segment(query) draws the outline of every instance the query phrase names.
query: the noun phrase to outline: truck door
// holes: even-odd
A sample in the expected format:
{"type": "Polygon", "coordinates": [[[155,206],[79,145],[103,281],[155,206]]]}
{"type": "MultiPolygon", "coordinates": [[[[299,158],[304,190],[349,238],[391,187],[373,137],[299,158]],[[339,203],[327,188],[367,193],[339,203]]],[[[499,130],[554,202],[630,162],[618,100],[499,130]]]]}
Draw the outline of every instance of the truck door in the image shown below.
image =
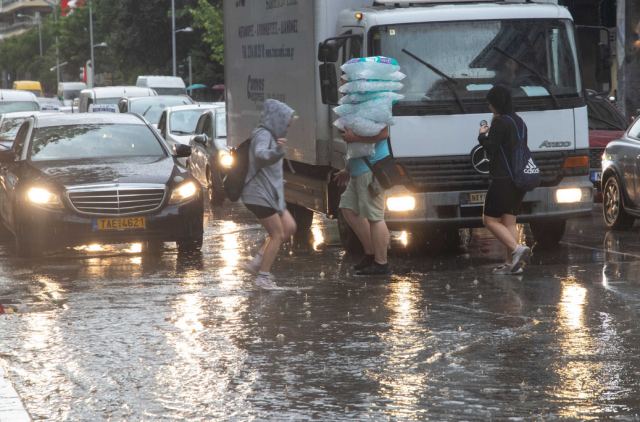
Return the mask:
{"type": "MultiPolygon", "coordinates": [[[[340,50],[340,59],[337,65],[337,73],[338,83],[339,87],[345,81],[341,79],[342,73],[340,68],[344,63],[353,58],[363,57],[363,28],[343,27],[342,35],[354,35],[354,36],[346,39],[340,50]]],[[[342,139],[341,135],[337,128],[333,127],[334,133],[334,139],[342,139]]],[[[334,114],[332,114],[333,121],[338,117],[334,114]]]]}

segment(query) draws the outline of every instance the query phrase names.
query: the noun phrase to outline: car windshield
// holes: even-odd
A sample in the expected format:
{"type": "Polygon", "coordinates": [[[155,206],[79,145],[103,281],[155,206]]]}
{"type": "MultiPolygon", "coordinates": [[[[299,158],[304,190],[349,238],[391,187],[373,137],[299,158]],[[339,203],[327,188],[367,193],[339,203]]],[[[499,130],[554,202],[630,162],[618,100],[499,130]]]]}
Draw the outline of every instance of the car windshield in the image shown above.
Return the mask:
{"type": "Polygon", "coordinates": [[[93,159],[112,157],[120,157],[145,156],[160,157],[167,155],[158,140],[147,126],[136,124],[86,124],[84,125],[53,126],[36,129],[30,147],[30,160],[35,161],[93,159]]]}
{"type": "Polygon", "coordinates": [[[117,105],[120,99],[121,98],[100,98],[94,100],[94,104],[112,104],[117,105]]]}
{"type": "Polygon", "coordinates": [[[188,135],[194,133],[199,118],[206,109],[199,108],[198,109],[173,111],[170,115],[170,130],[172,134],[181,135],[188,135]]]}
{"type": "Polygon", "coordinates": [[[216,136],[219,137],[226,137],[227,135],[226,120],[226,112],[218,112],[216,115],[216,136]]]}
{"type": "Polygon", "coordinates": [[[63,99],[66,100],[72,100],[79,97],[80,95],[81,90],[67,90],[63,91],[63,99]]]}
{"type": "Polygon", "coordinates": [[[421,23],[373,27],[371,35],[373,54],[396,58],[407,77],[403,81],[404,102],[452,101],[457,94],[462,102],[471,99],[483,100],[489,90],[496,84],[504,84],[512,87],[514,98],[561,96],[570,97],[580,96],[582,90],[571,21],[552,19],[530,19],[421,23]]]}
{"type": "Polygon", "coordinates": [[[36,111],[40,110],[40,106],[37,102],[23,101],[2,101],[0,104],[0,114],[5,113],[11,112],[32,111],[36,111]]]}
{"type": "Polygon", "coordinates": [[[24,117],[6,118],[2,120],[2,124],[0,124],[0,141],[13,141],[21,125],[27,118],[26,116],[24,117]]]}
{"type": "Polygon", "coordinates": [[[131,102],[130,108],[129,112],[140,114],[149,122],[153,124],[157,124],[164,109],[168,107],[191,104],[187,97],[174,96],[176,97],[150,97],[131,102]]]}
{"type": "Polygon", "coordinates": [[[186,89],[184,88],[164,88],[154,87],[151,89],[155,90],[158,95],[186,95],[186,89]]]}
{"type": "Polygon", "coordinates": [[[623,115],[610,103],[602,97],[589,95],[586,102],[587,106],[588,121],[589,129],[594,130],[615,130],[622,131],[626,130],[626,122],[623,115]]]}

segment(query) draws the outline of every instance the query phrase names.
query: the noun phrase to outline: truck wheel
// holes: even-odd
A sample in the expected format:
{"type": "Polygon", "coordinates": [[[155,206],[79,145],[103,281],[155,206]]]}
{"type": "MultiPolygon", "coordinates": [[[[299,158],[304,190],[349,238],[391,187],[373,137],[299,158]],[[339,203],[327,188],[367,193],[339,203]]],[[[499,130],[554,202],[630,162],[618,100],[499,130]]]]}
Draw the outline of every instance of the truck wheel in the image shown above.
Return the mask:
{"type": "Polygon", "coordinates": [[[214,206],[222,206],[224,202],[225,196],[222,180],[220,173],[216,171],[212,171],[211,168],[207,168],[207,172],[208,198],[211,205],[214,206]]]}
{"type": "Polygon", "coordinates": [[[341,243],[344,248],[348,253],[355,254],[359,254],[363,253],[363,248],[361,243],[357,237],[355,233],[350,227],[344,218],[341,212],[338,212],[338,227],[341,243]]]}
{"type": "Polygon", "coordinates": [[[603,191],[603,213],[605,224],[609,229],[620,230],[629,230],[633,225],[635,219],[625,211],[624,206],[623,195],[620,184],[616,176],[612,175],[605,180],[603,191]]]}
{"type": "Polygon", "coordinates": [[[287,209],[290,213],[296,222],[297,228],[296,234],[307,234],[311,227],[313,220],[313,211],[301,206],[295,204],[287,203],[287,209]]]}
{"type": "Polygon", "coordinates": [[[534,221],[529,223],[530,228],[534,238],[535,244],[542,249],[549,249],[557,247],[557,246],[564,235],[566,227],[566,220],[543,220],[541,221],[534,221]]]}

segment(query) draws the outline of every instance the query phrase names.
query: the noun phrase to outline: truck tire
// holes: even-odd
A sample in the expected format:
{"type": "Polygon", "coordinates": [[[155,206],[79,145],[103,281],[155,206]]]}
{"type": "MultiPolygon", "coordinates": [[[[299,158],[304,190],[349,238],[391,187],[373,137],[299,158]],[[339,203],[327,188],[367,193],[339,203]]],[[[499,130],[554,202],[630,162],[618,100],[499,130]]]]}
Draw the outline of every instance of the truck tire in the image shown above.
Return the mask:
{"type": "Polygon", "coordinates": [[[634,225],[635,218],[627,213],[624,208],[624,204],[623,195],[620,183],[615,175],[611,175],[604,181],[603,196],[603,215],[605,224],[609,229],[618,230],[628,230],[634,225]]]}
{"type": "Polygon", "coordinates": [[[207,190],[208,195],[208,199],[211,205],[215,207],[218,207],[223,205],[225,198],[225,194],[223,186],[222,177],[218,171],[212,171],[210,167],[208,167],[206,176],[208,189],[207,190]]]}
{"type": "Polygon", "coordinates": [[[529,223],[530,228],[534,238],[535,245],[543,249],[551,249],[557,247],[565,232],[566,226],[566,220],[544,220],[540,221],[534,221],[529,223]]]}
{"type": "Polygon", "coordinates": [[[351,254],[360,254],[364,251],[361,243],[357,237],[355,233],[350,227],[344,218],[341,212],[338,212],[338,227],[341,244],[346,251],[351,254]]]}
{"type": "Polygon", "coordinates": [[[312,224],[313,220],[313,211],[301,206],[295,204],[287,203],[287,209],[295,220],[297,227],[296,234],[299,235],[304,234],[308,234],[312,224]]]}

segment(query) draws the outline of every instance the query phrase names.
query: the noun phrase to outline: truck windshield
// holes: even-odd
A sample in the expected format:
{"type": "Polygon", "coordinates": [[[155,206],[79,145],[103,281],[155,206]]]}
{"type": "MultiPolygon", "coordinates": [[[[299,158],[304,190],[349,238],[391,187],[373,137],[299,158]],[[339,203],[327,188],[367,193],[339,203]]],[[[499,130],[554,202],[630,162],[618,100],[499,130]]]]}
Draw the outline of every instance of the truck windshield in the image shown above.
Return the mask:
{"type": "Polygon", "coordinates": [[[546,19],[513,20],[442,22],[381,26],[371,29],[372,50],[374,54],[396,58],[407,76],[404,82],[405,102],[456,101],[452,85],[461,101],[483,100],[488,90],[497,84],[510,85],[515,99],[537,97],[555,97],[559,98],[580,97],[582,89],[577,63],[577,56],[571,21],[566,20],[546,19]],[[431,70],[416,58],[428,63],[446,75],[450,80],[431,70]]]}

